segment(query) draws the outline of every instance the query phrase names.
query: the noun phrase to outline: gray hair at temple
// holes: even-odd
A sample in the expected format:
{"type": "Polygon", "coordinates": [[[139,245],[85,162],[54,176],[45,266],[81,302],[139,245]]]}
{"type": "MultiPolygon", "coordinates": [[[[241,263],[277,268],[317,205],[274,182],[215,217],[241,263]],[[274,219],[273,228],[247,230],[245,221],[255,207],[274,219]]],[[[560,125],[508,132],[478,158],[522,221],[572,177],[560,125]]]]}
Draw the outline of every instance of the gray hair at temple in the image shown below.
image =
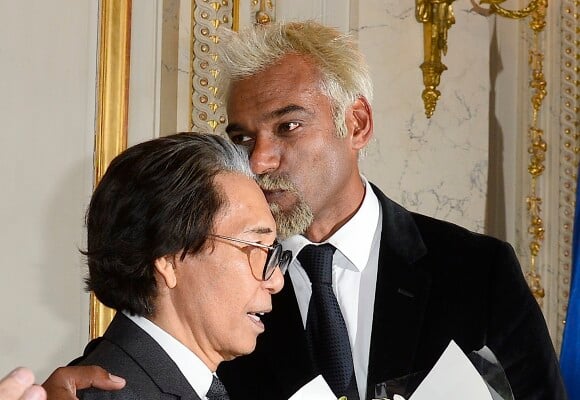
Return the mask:
{"type": "Polygon", "coordinates": [[[229,205],[221,187],[213,181],[219,173],[238,173],[253,178],[246,153],[221,136],[182,133],[154,139],[133,146],[124,151],[113,160],[93,193],[86,217],[87,233],[87,250],[82,252],[86,256],[90,274],[86,280],[87,286],[103,304],[111,308],[142,316],[151,316],[155,311],[155,300],[157,296],[157,287],[155,275],[155,260],[161,257],[174,254],[182,259],[188,254],[194,254],[204,247],[214,227],[214,221],[219,212],[229,205]]]}
{"type": "Polygon", "coordinates": [[[303,22],[275,23],[245,28],[239,32],[223,31],[223,37],[218,48],[221,66],[222,97],[227,97],[229,89],[229,82],[240,80],[254,75],[270,67],[288,54],[297,54],[307,56],[320,71],[321,90],[331,101],[334,123],[338,137],[346,136],[345,111],[359,98],[364,96],[370,104],[373,94],[372,83],[367,63],[352,37],[331,27],[325,26],[313,21],[303,22]]]}

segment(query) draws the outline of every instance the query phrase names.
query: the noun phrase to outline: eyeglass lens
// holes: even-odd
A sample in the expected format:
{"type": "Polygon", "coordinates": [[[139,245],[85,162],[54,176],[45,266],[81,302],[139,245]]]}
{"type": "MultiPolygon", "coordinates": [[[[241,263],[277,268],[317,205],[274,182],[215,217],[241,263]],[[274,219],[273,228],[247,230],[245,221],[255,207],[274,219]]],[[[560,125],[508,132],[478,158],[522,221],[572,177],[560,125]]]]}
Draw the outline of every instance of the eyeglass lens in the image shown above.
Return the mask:
{"type": "Polygon", "coordinates": [[[267,280],[271,277],[274,272],[276,267],[280,267],[283,272],[288,265],[290,261],[291,257],[291,253],[288,251],[283,251],[282,246],[278,243],[273,244],[274,250],[269,250],[265,266],[263,271],[263,275],[262,279],[267,280]]]}

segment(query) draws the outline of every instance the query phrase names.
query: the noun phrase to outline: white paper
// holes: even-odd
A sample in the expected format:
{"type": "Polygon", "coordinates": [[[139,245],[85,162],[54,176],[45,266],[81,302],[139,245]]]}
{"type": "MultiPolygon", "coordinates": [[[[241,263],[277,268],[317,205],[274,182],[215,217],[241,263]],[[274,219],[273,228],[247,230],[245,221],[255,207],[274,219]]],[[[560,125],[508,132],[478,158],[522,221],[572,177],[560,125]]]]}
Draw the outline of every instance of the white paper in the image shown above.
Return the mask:
{"type": "Polygon", "coordinates": [[[318,375],[318,376],[305,385],[300,389],[293,395],[291,396],[289,400],[337,400],[334,394],[322,376],[323,375],[318,375]]]}
{"type": "Polygon", "coordinates": [[[492,397],[484,381],[468,358],[454,341],[451,341],[447,348],[427,376],[408,400],[492,400],[492,397]]]}
{"type": "MultiPolygon", "coordinates": [[[[452,340],[432,369],[408,400],[493,400],[485,382],[471,362],[456,343],[452,340]]],[[[323,377],[319,375],[296,392],[289,400],[337,400],[332,391],[323,377]]],[[[395,395],[394,400],[404,400],[403,396],[395,395]]]]}

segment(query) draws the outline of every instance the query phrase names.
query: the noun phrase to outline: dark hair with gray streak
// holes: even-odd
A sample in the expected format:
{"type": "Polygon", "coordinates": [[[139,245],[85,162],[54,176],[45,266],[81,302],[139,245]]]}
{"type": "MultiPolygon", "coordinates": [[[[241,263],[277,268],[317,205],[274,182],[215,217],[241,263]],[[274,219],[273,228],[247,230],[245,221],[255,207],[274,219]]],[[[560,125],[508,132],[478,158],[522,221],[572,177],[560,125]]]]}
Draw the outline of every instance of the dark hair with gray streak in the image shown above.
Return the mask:
{"type": "Polygon", "coordinates": [[[203,247],[213,227],[216,214],[226,205],[226,200],[214,182],[215,175],[224,172],[234,172],[253,177],[246,154],[221,136],[184,133],[154,139],[131,147],[113,160],[92,196],[86,218],[88,237],[86,255],[90,275],[86,280],[87,290],[92,290],[100,301],[107,306],[117,310],[125,310],[133,314],[148,316],[153,314],[157,288],[154,273],[154,260],[167,255],[176,254],[183,258],[189,253],[195,253],[203,247]]]}

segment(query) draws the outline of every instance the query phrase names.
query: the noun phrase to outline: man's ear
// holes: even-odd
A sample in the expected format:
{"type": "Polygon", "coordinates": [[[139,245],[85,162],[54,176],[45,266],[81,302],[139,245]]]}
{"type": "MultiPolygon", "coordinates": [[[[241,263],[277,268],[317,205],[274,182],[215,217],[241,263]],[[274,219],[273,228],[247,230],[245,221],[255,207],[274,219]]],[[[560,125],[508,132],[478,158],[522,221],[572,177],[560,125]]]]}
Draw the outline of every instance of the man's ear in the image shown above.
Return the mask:
{"type": "Polygon", "coordinates": [[[155,268],[161,279],[160,280],[164,281],[167,287],[171,289],[175,287],[177,283],[177,279],[173,262],[168,256],[164,256],[159,258],[155,260],[155,268]]]}
{"type": "Polygon", "coordinates": [[[346,116],[346,122],[348,131],[352,139],[353,149],[357,150],[361,150],[367,145],[371,138],[373,133],[373,125],[372,110],[368,100],[364,97],[360,97],[347,109],[346,116]]]}

